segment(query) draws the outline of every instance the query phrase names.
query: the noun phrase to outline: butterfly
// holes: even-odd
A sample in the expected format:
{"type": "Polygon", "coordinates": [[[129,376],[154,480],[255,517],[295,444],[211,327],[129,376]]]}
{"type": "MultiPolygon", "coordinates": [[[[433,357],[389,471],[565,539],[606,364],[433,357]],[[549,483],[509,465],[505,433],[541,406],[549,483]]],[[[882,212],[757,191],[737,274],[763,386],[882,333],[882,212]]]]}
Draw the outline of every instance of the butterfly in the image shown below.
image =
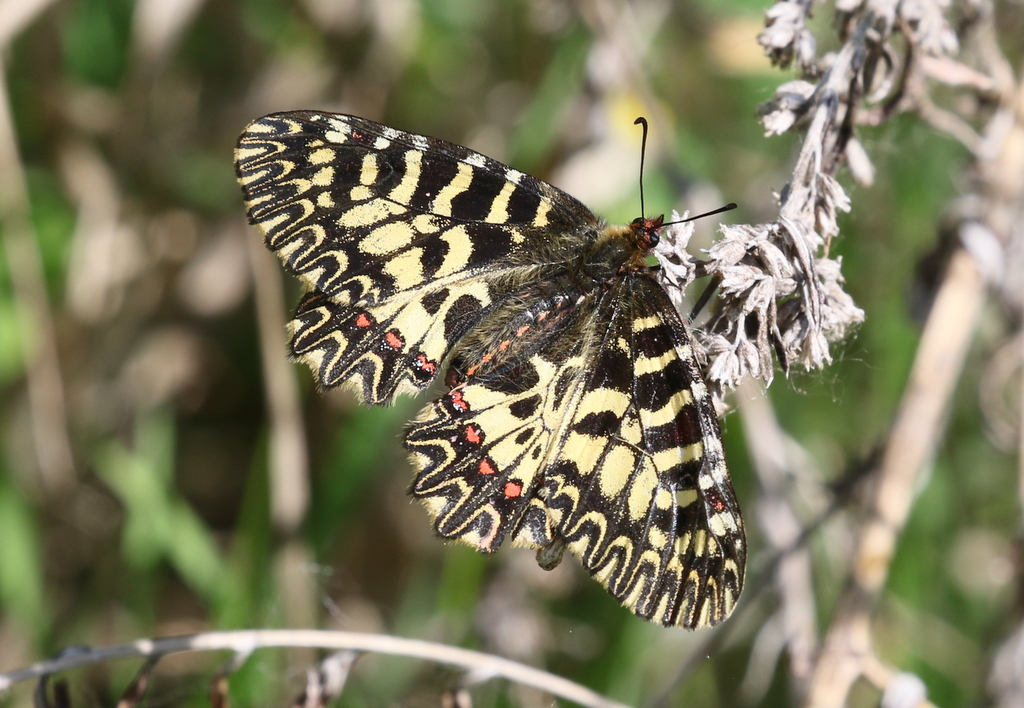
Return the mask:
{"type": "Polygon", "coordinates": [[[425,505],[437,533],[490,554],[504,541],[536,549],[541,566],[554,568],[566,548],[623,605],[644,619],[691,628],[713,625],[731,614],[743,584],[746,549],[742,520],[726,466],[718,420],[686,326],[646,260],[660,236],[662,217],[608,226],[577,200],[549,184],[464,147],[346,115],[299,110],[268,115],[245,127],[234,154],[249,217],[286,268],[308,287],[289,326],[293,355],[309,365],[321,389],[346,386],[367,404],[384,404],[442,381],[444,390],[407,428],[405,442],[416,471],[410,494],[425,505]]]}

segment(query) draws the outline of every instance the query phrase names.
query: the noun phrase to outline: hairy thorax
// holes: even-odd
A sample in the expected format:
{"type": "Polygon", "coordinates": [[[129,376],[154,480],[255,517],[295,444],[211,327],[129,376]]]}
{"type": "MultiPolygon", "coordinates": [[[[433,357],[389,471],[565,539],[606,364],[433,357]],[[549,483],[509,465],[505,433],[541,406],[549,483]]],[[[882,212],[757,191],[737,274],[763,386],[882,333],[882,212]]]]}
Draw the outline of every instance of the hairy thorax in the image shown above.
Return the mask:
{"type": "Polygon", "coordinates": [[[546,268],[533,277],[531,273],[515,284],[515,294],[501,299],[476,330],[461,341],[450,365],[446,382],[452,386],[471,377],[498,371],[508,362],[526,357],[556,331],[564,345],[555,350],[569,352],[598,310],[598,303],[624,276],[649,271],[646,258],[652,233],[635,223],[628,225],[604,226],[597,230],[593,239],[582,248],[576,243],[576,252],[556,269],[546,268]]]}

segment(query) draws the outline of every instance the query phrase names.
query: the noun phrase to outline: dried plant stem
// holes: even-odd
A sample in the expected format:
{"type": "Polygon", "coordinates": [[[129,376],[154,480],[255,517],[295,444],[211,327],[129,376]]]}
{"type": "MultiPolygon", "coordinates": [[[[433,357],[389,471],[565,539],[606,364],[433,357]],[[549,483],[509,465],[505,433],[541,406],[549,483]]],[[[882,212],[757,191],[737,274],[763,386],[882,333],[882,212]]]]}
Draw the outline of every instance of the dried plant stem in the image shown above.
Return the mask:
{"type": "Polygon", "coordinates": [[[810,683],[807,705],[813,708],[842,707],[854,682],[865,674],[866,663],[873,655],[870,633],[871,610],[885,583],[898,538],[907,520],[919,477],[931,460],[940,441],[945,417],[982,309],[985,296],[985,283],[971,256],[961,249],[954,254],[928,318],[898,413],[882,459],[867,519],[859,534],[849,585],[840,602],[810,683]]]}
{"type": "Polygon", "coordinates": [[[6,47],[11,40],[16,37],[41,13],[51,5],[55,4],[56,0],[1,0],[0,5],[0,47],[6,47]]]}
{"type": "MultiPolygon", "coordinates": [[[[774,552],[781,556],[773,573],[780,603],[775,622],[766,623],[761,631],[778,633],[777,639],[759,638],[761,645],[788,652],[793,695],[804,696],[809,681],[817,646],[815,607],[810,554],[800,541],[804,525],[787,499],[787,471],[790,467],[786,436],[779,424],[769,400],[755,383],[749,380],[739,388],[738,403],[749,454],[764,493],[757,505],[757,519],[774,552]]],[[[767,669],[761,677],[755,676],[753,662],[744,681],[745,694],[755,699],[754,688],[760,685],[756,701],[770,682],[775,662],[765,660],[760,663],[767,669]]]]}
{"type": "Polygon", "coordinates": [[[2,223],[3,243],[21,327],[33,437],[42,483],[52,491],[67,487],[74,481],[75,473],[71,444],[68,433],[64,388],[58,358],[56,339],[41,257],[32,223],[28,190],[18,148],[8,96],[5,69],[0,62],[0,219],[2,223]]]}
{"type": "MultiPolygon", "coordinates": [[[[295,535],[309,505],[308,458],[300,398],[294,367],[289,363],[282,276],[275,260],[254,235],[248,239],[255,294],[266,403],[270,425],[269,440],[269,459],[271,519],[284,540],[275,560],[275,573],[287,621],[290,626],[310,626],[316,623],[317,600],[311,574],[306,570],[314,560],[309,548],[295,535]]],[[[313,658],[306,652],[290,652],[289,659],[293,665],[308,664],[313,658]]]]}
{"type": "Polygon", "coordinates": [[[139,640],[129,644],[77,651],[61,658],[37,663],[25,669],[0,674],[0,691],[7,691],[13,684],[80,667],[124,658],[161,656],[184,651],[232,651],[244,657],[260,648],[283,647],[347,650],[403,656],[460,667],[470,672],[475,680],[500,677],[519,684],[534,687],[557,697],[591,708],[628,708],[625,704],[606,698],[585,687],[544,671],[510,660],[470,650],[419,640],[376,634],[311,630],[251,630],[227,632],[211,632],[182,637],[139,640]]]}
{"type": "MultiPolygon", "coordinates": [[[[1018,394],[1018,483],[1018,494],[1020,507],[1024,510],[1024,364],[1022,364],[1022,372],[1019,383],[1020,387],[1018,394]]],[[[1020,362],[1024,362],[1024,336],[1018,336],[1017,341],[1021,349],[1018,354],[1020,362]]]]}
{"type": "Polygon", "coordinates": [[[292,533],[304,517],[309,501],[308,460],[298,387],[293,366],[289,363],[282,277],[276,262],[255,236],[249,235],[248,242],[254,282],[257,315],[261,348],[266,401],[270,422],[271,515],[277,529],[284,534],[292,533]]]}

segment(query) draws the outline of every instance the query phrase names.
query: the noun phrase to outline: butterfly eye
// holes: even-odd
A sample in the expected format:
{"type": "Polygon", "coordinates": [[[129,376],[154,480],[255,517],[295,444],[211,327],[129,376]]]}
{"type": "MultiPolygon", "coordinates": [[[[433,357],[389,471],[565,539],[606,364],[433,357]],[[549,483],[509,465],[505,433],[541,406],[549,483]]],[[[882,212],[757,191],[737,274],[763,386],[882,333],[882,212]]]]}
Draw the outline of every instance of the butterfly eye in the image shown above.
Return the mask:
{"type": "Polygon", "coordinates": [[[659,243],[660,237],[660,227],[645,227],[641,236],[643,246],[648,249],[653,248],[659,243]]]}
{"type": "Polygon", "coordinates": [[[648,250],[653,248],[659,243],[660,237],[660,231],[663,220],[663,216],[654,219],[650,219],[642,217],[638,217],[631,222],[631,226],[635,234],[637,244],[641,249],[648,250]]]}

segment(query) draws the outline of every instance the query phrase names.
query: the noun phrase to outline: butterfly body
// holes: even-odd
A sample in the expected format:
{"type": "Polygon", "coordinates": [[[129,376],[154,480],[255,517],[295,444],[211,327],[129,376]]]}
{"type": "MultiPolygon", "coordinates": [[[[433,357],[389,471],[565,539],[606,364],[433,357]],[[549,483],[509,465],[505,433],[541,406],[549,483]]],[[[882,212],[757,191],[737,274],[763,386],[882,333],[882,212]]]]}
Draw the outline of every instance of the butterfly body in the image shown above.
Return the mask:
{"type": "Polygon", "coordinates": [[[356,117],[310,111],[269,115],[251,124],[241,136],[235,160],[251,219],[287,267],[310,287],[290,326],[294,356],[309,364],[321,387],[350,386],[366,403],[379,404],[443,381],[448,389],[413,421],[405,437],[417,474],[410,492],[424,503],[439,534],[492,553],[504,540],[541,550],[541,564],[548,568],[567,547],[616,598],[638,615],[670,625],[694,627],[716,623],[729,614],[742,585],[745,546],[742,524],[725,464],[717,418],[691,346],[688,330],[646,263],[658,240],[661,217],[610,227],[564,191],[460,146],[400,131],[356,117]]]}

